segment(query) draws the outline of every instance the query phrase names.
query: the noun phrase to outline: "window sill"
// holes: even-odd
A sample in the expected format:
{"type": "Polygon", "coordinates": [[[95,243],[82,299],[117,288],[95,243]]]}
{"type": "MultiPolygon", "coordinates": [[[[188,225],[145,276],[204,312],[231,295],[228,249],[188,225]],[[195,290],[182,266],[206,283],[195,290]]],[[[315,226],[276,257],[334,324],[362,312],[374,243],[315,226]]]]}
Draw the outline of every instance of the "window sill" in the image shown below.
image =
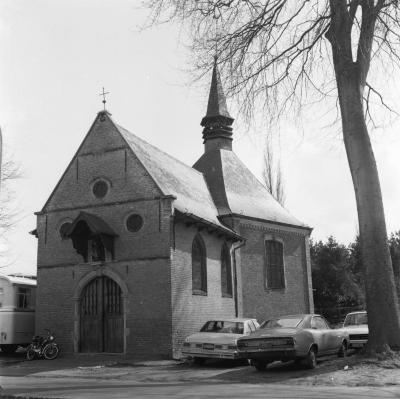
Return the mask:
{"type": "Polygon", "coordinates": [[[192,295],[207,296],[207,292],[202,290],[192,290],[192,295]]]}
{"type": "Polygon", "coordinates": [[[286,289],[286,287],[266,287],[265,290],[268,291],[285,291],[286,289]]]}
{"type": "Polygon", "coordinates": [[[226,293],[222,293],[222,297],[225,298],[233,298],[233,295],[231,294],[226,293]]]}

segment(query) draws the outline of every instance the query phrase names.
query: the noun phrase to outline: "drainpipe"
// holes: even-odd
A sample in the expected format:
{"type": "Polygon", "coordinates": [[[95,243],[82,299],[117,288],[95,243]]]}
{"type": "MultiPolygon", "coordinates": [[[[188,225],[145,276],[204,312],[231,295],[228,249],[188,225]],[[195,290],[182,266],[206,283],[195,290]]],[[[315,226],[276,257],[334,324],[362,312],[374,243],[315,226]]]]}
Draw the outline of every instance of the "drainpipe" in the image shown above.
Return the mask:
{"type": "Polygon", "coordinates": [[[233,259],[234,279],[234,293],[235,313],[235,317],[238,317],[238,300],[237,281],[237,274],[236,255],[236,251],[245,245],[246,241],[244,239],[239,245],[233,248],[233,259]]]}

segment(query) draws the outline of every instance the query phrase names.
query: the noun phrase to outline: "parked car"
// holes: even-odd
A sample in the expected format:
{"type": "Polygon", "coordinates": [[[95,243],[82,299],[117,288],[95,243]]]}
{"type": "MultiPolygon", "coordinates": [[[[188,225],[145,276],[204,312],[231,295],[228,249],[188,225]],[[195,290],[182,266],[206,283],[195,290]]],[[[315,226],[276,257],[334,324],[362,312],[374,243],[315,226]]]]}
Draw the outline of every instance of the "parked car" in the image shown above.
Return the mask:
{"type": "Polygon", "coordinates": [[[259,371],[264,370],[268,363],[279,360],[284,361],[294,360],[299,363],[302,362],[309,368],[315,368],[317,363],[317,357],[322,355],[335,354],[345,357],[349,340],[348,333],[339,329],[331,329],[327,322],[322,316],[314,314],[301,314],[274,318],[266,321],[262,324],[259,330],[247,337],[240,338],[237,343],[239,355],[250,360],[252,365],[259,371]]]}
{"type": "Polygon", "coordinates": [[[238,359],[237,341],[240,337],[248,335],[258,329],[259,325],[256,319],[236,318],[230,319],[219,319],[207,321],[198,333],[193,334],[187,337],[183,345],[182,356],[193,359],[194,363],[201,364],[210,358],[229,359],[238,359]]]}
{"type": "Polygon", "coordinates": [[[366,311],[359,311],[355,312],[352,312],[346,315],[343,325],[342,329],[346,331],[349,335],[349,348],[355,349],[359,349],[363,348],[366,344],[368,340],[368,336],[369,332],[368,327],[368,319],[366,311]]]}

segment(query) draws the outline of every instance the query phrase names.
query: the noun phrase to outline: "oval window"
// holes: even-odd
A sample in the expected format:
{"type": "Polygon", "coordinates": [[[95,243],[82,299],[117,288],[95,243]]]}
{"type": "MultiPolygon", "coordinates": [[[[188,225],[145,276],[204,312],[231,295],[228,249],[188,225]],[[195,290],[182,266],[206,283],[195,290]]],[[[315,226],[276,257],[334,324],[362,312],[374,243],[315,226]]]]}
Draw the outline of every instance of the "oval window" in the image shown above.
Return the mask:
{"type": "Polygon", "coordinates": [[[93,186],[92,191],[96,198],[104,198],[106,195],[108,191],[108,185],[105,181],[101,180],[98,180],[93,186]]]}
{"type": "Polygon", "coordinates": [[[127,230],[131,232],[136,232],[140,230],[142,228],[143,224],[143,219],[140,215],[136,214],[132,214],[127,218],[126,223],[127,230]]]}
{"type": "Polygon", "coordinates": [[[62,224],[59,230],[60,236],[63,240],[68,239],[68,236],[67,238],[66,233],[71,225],[71,222],[66,222],[62,224]]]}

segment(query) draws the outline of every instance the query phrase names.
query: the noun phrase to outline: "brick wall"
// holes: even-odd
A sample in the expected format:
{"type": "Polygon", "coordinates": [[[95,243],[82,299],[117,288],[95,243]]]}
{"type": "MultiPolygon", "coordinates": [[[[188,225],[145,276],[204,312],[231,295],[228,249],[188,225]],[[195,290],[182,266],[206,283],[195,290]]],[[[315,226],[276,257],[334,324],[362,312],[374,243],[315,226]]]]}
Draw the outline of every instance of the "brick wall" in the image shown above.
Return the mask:
{"type": "Polygon", "coordinates": [[[98,116],[89,134],[85,139],[74,158],[71,162],[48,202],[46,206],[47,212],[55,209],[80,207],[90,205],[95,207],[102,204],[154,197],[160,195],[160,191],[136,157],[128,148],[125,142],[108,118],[103,123],[98,116]],[[102,199],[95,198],[91,191],[90,186],[97,177],[103,177],[111,183],[111,188],[107,196],[102,199]]]}
{"type": "Polygon", "coordinates": [[[52,328],[64,352],[72,352],[79,333],[73,328],[79,318],[74,293],[80,281],[90,273],[96,272],[98,276],[111,271],[127,286],[126,309],[126,352],[171,357],[171,317],[170,228],[171,200],[163,198],[157,186],[138,160],[126,146],[119,134],[109,120],[101,121],[98,117],[77,153],[60,181],[42,213],[38,214],[37,226],[38,236],[38,281],[36,330],[41,333],[44,328],[52,328]],[[115,240],[115,260],[106,262],[84,263],[82,257],[77,254],[70,239],[62,239],[59,230],[63,223],[74,220],[80,211],[90,212],[105,221],[118,236],[115,240]],[[93,182],[96,178],[102,178],[110,183],[109,193],[102,199],[96,198],[91,189],[93,182]],[[140,214],[144,221],[143,227],[135,234],[126,230],[126,218],[133,213],[140,214]]]}
{"type": "Polygon", "coordinates": [[[279,315],[313,312],[312,299],[310,303],[311,281],[308,271],[308,261],[306,241],[307,237],[303,230],[254,221],[247,221],[243,219],[240,223],[240,234],[246,238],[246,245],[240,249],[240,267],[243,301],[242,305],[243,317],[256,317],[260,323],[268,318],[279,315]],[[284,247],[284,258],[285,280],[286,285],[284,289],[267,289],[265,283],[265,256],[264,239],[274,237],[283,241],[284,247]]]}
{"type": "Polygon", "coordinates": [[[74,332],[74,320],[79,320],[79,314],[75,308],[74,293],[81,279],[91,272],[96,271],[99,276],[104,272],[111,271],[118,276],[127,285],[128,291],[125,311],[126,323],[126,352],[136,354],[160,357],[172,357],[171,338],[170,266],[169,260],[161,259],[136,261],[105,263],[101,265],[97,264],[79,264],[74,266],[58,267],[43,267],[38,269],[38,279],[39,295],[37,296],[36,331],[40,333],[46,328],[50,328],[54,333],[63,352],[74,352],[74,338],[79,341],[79,329],[74,332]]]}
{"type": "Polygon", "coordinates": [[[206,321],[215,318],[228,318],[235,317],[234,298],[223,298],[221,290],[221,264],[220,259],[222,246],[224,241],[214,234],[210,234],[203,230],[200,233],[205,245],[207,254],[207,296],[195,295],[192,294],[192,269],[191,252],[193,239],[198,232],[197,228],[193,227],[188,227],[184,224],[176,224],[175,229],[175,250],[172,251],[171,269],[172,307],[172,322],[173,354],[175,358],[179,358],[181,347],[185,337],[199,330],[206,321]]]}

